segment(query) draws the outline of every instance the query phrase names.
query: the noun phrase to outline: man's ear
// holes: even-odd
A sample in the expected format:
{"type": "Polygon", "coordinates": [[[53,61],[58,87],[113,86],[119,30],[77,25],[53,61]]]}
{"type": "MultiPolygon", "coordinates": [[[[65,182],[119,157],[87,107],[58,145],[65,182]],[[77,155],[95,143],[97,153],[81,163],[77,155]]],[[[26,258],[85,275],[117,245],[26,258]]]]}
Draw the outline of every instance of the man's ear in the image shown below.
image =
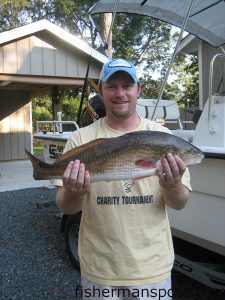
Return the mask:
{"type": "Polygon", "coordinates": [[[101,82],[98,86],[98,94],[102,96],[102,87],[101,82]]]}
{"type": "Polygon", "coordinates": [[[138,83],[138,98],[140,96],[141,92],[141,86],[139,82],[138,83]]]}

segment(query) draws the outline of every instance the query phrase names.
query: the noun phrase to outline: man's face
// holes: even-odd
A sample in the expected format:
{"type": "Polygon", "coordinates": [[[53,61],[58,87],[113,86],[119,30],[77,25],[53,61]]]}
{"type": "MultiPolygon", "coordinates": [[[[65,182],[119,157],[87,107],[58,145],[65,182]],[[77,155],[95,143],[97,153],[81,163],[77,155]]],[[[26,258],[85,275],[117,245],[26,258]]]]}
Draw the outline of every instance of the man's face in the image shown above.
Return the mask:
{"type": "Polygon", "coordinates": [[[115,73],[111,76],[107,82],[102,82],[100,86],[100,92],[102,95],[106,109],[106,115],[118,118],[124,118],[129,117],[136,112],[136,104],[140,91],[140,85],[134,82],[132,78],[125,72],[120,71],[115,73]]]}

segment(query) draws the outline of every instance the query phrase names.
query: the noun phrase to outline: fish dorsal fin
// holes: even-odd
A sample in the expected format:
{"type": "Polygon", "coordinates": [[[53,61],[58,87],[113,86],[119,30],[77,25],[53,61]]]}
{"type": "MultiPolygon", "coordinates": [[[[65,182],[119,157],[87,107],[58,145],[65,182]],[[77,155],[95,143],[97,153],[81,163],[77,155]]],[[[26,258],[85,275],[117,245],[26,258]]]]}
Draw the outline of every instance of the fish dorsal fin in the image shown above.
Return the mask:
{"type": "Polygon", "coordinates": [[[58,158],[57,159],[54,163],[60,163],[60,162],[69,158],[73,156],[77,155],[82,152],[97,145],[104,143],[106,140],[110,140],[110,138],[98,138],[98,139],[91,141],[78,147],[76,147],[66,152],[58,158]]]}

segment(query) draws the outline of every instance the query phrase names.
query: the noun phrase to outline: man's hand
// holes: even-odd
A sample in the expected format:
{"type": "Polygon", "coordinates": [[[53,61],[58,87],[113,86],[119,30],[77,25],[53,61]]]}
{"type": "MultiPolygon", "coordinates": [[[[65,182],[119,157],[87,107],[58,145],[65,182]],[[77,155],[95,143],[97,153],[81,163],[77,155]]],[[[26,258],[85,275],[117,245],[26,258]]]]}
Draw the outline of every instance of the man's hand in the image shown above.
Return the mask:
{"type": "Polygon", "coordinates": [[[78,197],[82,197],[84,195],[89,191],[90,187],[90,172],[85,169],[85,165],[78,160],[74,160],[76,161],[71,161],[64,172],[62,179],[63,181],[63,185],[66,191],[73,193],[78,197]]]}
{"type": "Polygon", "coordinates": [[[181,182],[182,177],[185,171],[186,167],[184,163],[181,159],[181,158],[177,156],[173,156],[173,155],[169,153],[166,158],[162,159],[161,163],[161,167],[157,169],[157,174],[159,178],[159,182],[162,187],[166,188],[170,188],[174,186],[178,183],[181,182]]]}
{"type": "Polygon", "coordinates": [[[166,158],[162,159],[161,165],[157,170],[157,174],[159,179],[159,183],[162,189],[162,193],[165,203],[170,207],[176,209],[180,209],[184,207],[190,196],[190,192],[187,187],[182,184],[182,177],[186,169],[185,165],[181,158],[177,156],[173,156],[173,155],[169,153],[166,158]]]}
{"type": "Polygon", "coordinates": [[[64,172],[62,179],[63,183],[63,187],[58,188],[56,196],[56,203],[60,210],[65,214],[73,214],[78,212],[82,210],[84,199],[90,188],[90,175],[89,171],[85,170],[85,165],[78,160],[70,162],[64,172]]]}

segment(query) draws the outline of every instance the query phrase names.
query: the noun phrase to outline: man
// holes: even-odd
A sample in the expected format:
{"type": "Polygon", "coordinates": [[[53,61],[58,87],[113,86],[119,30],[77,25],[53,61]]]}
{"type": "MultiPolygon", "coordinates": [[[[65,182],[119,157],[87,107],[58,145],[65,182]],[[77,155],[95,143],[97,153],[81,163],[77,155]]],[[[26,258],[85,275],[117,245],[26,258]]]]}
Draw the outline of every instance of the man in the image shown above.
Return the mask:
{"type": "MultiPolygon", "coordinates": [[[[70,162],[64,173],[62,181],[62,187],[58,189],[56,199],[58,207],[66,214],[72,214],[82,210],[82,217],[80,226],[79,245],[79,252],[81,271],[82,294],[85,299],[171,299],[171,290],[170,273],[173,265],[174,255],[171,235],[165,205],[179,210],[184,207],[189,197],[190,190],[189,173],[181,159],[168,153],[168,157],[162,160],[162,169],[157,169],[157,175],[134,182],[130,181],[100,182],[90,184],[90,174],[83,163],[77,160],[70,162]]],[[[75,132],[66,145],[66,151],[98,138],[116,137],[131,131],[146,130],[165,131],[169,133],[168,129],[155,122],[140,117],[136,111],[136,103],[141,91],[140,85],[134,65],[130,62],[123,59],[113,59],[104,64],[100,77],[99,92],[103,98],[106,110],[106,117],[100,119],[96,122],[75,132]]]]}

